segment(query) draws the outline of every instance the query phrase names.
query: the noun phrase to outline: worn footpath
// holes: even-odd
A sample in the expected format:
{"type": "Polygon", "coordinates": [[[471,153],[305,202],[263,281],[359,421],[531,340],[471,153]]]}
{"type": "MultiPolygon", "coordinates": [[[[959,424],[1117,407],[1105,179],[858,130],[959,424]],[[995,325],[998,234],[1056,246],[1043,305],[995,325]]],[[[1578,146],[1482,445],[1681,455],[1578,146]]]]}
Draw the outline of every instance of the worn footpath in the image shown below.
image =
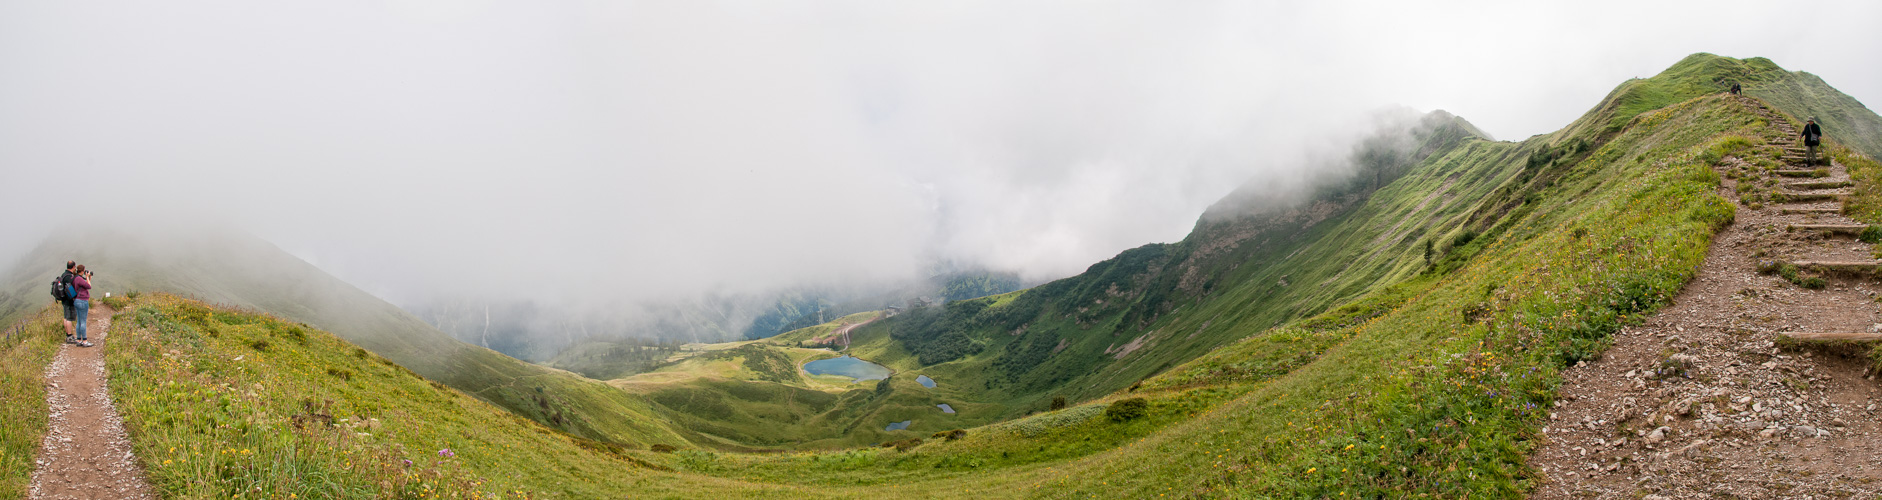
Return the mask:
{"type": "Polygon", "coordinates": [[[98,306],[90,313],[88,335],[97,346],[86,348],[66,344],[47,369],[47,402],[51,413],[49,430],[43,442],[29,489],[29,499],[140,499],[155,498],[134,456],[122,422],[110,401],[103,354],[108,344],[111,310],[98,306]]]}
{"type": "Polygon", "coordinates": [[[1641,325],[1622,329],[1602,357],[1567,370],[1557,403],[1544,430],[1545,442],[1530,461],[1545,479],[1535,498],[1875,498],[1882,493],[1882,420],[1877,413],[1882,387],[1856,349],[1843,352],[1786,339],[1826,335],[1863,339],[1882,329],[1882,283],[1825,271],[1837,265],[1875,265],[1872,246],[1855,240],[1865,227],[1842,215],[1840,201],[1850,181],[1843,165],[1803,166],[1794,127],[1756,99],[1739,99],[1772,122],[1768,146],[1745,153],[1780,160],[1782,168],[1760,168],[1743,158],[1728,157],[1721,169],[1753,174],[1728,176],[1722,194],[1742,203],[1735,222],[1720,232],[1694,280],[1669,305],[1641,325]],[[1742,201],[1741,194],[1762,191],[1773,205],[1742,201]]]}

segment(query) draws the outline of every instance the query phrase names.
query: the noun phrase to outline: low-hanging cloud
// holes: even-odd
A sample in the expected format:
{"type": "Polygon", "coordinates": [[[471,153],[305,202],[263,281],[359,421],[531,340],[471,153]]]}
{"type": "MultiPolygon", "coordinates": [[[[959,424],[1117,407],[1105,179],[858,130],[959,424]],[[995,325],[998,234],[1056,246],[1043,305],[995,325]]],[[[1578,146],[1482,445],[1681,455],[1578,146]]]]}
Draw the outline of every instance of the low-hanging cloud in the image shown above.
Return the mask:
{"type": "Polygon", "coordinates": [[[0,259],[18,255],[48,232],[79,221],[182,218],[238,224],[394,302],[411,303],[443,295],[522,297],[567,304],[607,303],[909,277],[933,261],[965,262],[1042,279],[1071,274],[1126,247],[1181,238],[1205,208],[1247,180],[1294,175],[1371,111],[1396,104],[1451,111],[1504,139],[1551,131],[1578,116],[1624,78],[1651,75],[1692,51],[1770,57],[1788,68],[1813,71],[1859,99],[1882,100],[1882,41],[1860,22],[1882,17],[1873,2],[1818,2],[1806,13],[1788,5],[1608,2],[1410,4],[1399,2],[222,2],[8,2],[0,8],[0,144],[0,259]]]}

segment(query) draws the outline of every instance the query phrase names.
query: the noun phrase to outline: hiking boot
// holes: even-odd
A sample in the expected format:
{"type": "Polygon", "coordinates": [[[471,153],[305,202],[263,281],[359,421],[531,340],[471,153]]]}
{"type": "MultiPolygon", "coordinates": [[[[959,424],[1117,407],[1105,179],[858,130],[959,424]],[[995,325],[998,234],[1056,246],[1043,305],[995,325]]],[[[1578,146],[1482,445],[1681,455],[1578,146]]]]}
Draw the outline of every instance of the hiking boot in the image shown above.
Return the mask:
{"type": "Polygon", "coordinates": [[[87,341],[79,341],[77,345],[79,347],[92,347],[95,345],[87,341]]]}

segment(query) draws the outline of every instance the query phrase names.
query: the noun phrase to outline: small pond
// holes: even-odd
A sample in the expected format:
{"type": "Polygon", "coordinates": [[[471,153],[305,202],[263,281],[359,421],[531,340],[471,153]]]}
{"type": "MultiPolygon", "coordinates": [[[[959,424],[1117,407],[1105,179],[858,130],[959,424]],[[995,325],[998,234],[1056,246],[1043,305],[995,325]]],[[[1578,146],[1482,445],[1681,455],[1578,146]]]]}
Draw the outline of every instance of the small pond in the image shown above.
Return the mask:
{"type": "Polygon", "coordinates": [[[954,409],[948,404],[943,403],[935,405],[939,408],[945,413],[952,414],[956,413],[954,409]]]}
{"type": "Polygon", "coordinates": [[[912,420],[906,420],[904,421],[888,424],[884,430],[888,431],[905,430],[912,424],[912,420]]]}
{"type": "Polygon", "coordinates": [[[852,383],[867,380],[879,380],[888,378],[891,370],[880,365],[846,355],[839,357],[813,361],[802,366],[805,371],[814,375],[838,375],[853,378],[852,383]]]}
{"type": "Polygon", "coordinates": [[[925,375],[921,375],[917,377],[917,381],[922,385],[927,388],[935,388],[936,384],[934,380],[929,377],[925,375]]]}

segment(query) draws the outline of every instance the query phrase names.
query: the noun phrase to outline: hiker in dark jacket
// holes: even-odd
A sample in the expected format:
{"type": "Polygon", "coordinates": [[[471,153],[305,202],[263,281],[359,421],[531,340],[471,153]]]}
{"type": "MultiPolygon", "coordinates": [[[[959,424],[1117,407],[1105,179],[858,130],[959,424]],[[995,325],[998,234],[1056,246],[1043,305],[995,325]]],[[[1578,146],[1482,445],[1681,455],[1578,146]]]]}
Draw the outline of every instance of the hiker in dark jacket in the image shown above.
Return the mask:
{"type": "Polygon", "coordinates": [[[1738,82],[1733,82],[1730,87],[1729,93],[1733,95],[1740,95],[1742,90],[1741,86],[1738,82]]]}
{"type": "MultiPolygon", "coordinates": [[[[76,343],[74,321],[77,316],[74,302],[68,297],[59,299],[63,312],[63,324],[66,335],[66,343],[71,344],[76,343]]],[[[76,275],[74,270],[76,266],[76,262],[68,261],[65,271],[57,278],[69,287],[76,275]]]]}
{"type": "Polygon", "coordinates": [[[95,344],[88,342],[86,324],[89,307],[91,284],[84,265],[77,265],[76,269],[77,273],[72,282],[76,292],[76,297],[72,302],[76,311],[76,331],[77,347],[91,347],[95,344]]]}
{"type": "Polygon", "coordinates": [[[1806,165],[1815,165],[1817,156],[1817,151],[1822,136],[1822,132],[1814,117],[1810,117],[1801,134],[1807,149],[1806,158],[1806,165]]]}

